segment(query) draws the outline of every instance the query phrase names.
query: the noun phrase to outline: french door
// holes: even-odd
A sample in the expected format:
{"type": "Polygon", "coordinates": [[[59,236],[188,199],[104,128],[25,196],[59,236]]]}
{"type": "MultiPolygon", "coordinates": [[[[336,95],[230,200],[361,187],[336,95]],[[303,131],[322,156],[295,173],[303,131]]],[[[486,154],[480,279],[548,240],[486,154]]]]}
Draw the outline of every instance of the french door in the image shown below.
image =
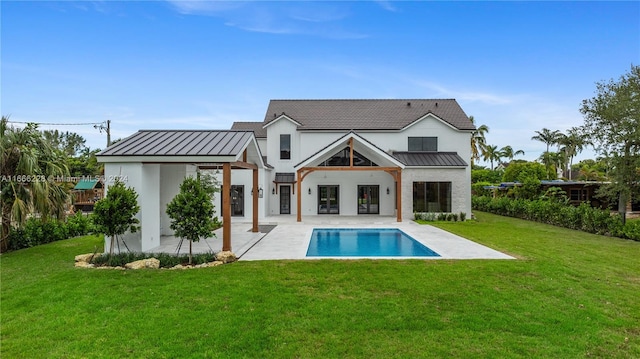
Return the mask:
{"type": "Polygon", "coordinates": [[[379,214],[379,185],[358,185],[358,214],[379,214]]]}
{"type": "Polygon", "coordinates": [[[339,185],[318,185],[318,214],[339,214],[339,185]]]}

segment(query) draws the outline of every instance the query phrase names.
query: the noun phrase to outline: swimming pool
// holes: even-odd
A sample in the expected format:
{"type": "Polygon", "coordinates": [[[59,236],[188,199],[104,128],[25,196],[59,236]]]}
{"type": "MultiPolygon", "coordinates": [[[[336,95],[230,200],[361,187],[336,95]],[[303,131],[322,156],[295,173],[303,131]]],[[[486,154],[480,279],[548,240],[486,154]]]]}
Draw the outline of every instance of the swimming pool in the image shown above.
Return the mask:
{"type": "Polygon", "coordinates": [[[337,229],[333,228],[321,229],[317,228],[313,230],[306,257],[337,257],[341,256],[356,257],[396,257],[400,256],[415,257],[440,257],[440,255],[409,236],[401,230],[393,228],[379,228],[337,229]]]}

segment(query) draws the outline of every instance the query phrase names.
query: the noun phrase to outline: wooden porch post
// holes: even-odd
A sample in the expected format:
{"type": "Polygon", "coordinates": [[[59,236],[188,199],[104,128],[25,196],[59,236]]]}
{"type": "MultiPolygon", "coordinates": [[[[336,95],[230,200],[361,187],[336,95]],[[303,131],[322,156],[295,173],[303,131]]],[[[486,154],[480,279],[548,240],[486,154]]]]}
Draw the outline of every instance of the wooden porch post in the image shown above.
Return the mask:
{"type": "Polygon", "coordinates": [[[402,222],[402,169],[398,168],[397,172],[396,181],[396,185],[397,217],[397,222],[402,222]]]}
{"type": "Polygon", "coordinates": [[[297,184],[296,182],[297,189],[297,222],[301,222],[301,182],[302,184],[301,170],[297,170],[297,184]]]}
{"type": "Polygon", "coordinates": [[[252,232],[256,233],[257,232],[259,231],[258,224],[258,200],[259,196],[258,183],[258,172],[257,168],[252,170],[253,174],[253,194],[252,198],[253,202],[253,221],[252,232]]]}
{"type": "Polygon", "coordinates": [[[231,163],[223,163],[223,192],[222,196],[223,202],[223,242],[222,251],[231,251],[231,220],[230,216],[231,208],[230,196],[231,188],[231,163]]]}

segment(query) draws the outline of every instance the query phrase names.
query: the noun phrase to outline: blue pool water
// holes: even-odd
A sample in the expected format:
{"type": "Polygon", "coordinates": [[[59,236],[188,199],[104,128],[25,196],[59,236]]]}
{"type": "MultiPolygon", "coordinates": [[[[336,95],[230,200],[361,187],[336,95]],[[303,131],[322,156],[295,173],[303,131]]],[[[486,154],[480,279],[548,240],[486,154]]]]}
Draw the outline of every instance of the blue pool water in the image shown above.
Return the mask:
{"type": "Polygon", "coordinates": [[[314,229],[306,256],[325,256],[382,257],[405,256],[437,257],[441,256],[398,229],[314,229]]]}

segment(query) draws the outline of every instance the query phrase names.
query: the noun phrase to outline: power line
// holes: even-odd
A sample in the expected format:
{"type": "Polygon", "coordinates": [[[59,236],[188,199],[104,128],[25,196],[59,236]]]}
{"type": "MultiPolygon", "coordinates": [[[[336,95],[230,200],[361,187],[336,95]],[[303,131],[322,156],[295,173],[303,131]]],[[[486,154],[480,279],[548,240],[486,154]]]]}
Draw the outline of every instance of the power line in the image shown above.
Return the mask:
{"type": "Polygon", "coordinates": [[[9,120],[8,123],[31,124],[29,123],[32,123],[38,125],[51,125],[56,126],[65,125],[72,126],[93,125],[100,125],[104,123],[102,122],[88,123],[45,123],[31,122],[13,121],[9,120]]]}

